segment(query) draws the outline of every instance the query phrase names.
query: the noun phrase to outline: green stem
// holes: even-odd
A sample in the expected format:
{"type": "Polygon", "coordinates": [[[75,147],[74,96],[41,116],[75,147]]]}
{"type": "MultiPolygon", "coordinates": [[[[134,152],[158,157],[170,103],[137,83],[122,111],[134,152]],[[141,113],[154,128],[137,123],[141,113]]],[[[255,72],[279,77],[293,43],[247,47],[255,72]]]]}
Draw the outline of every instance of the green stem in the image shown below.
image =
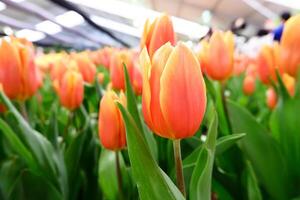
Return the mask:
{"type": "Polygon", "coordinates": [[[21,113],[24,119],[28,122],[29,122],[28,112],[27,111],[25,101],[21,101],[20,104],[21,113]]]}
{"type": "Polygon", "coordinates": [[[74,112],[70,111],[68,117],[67,123],[64,129],[63,135],[63,139],[66,141],[67,136],[69,127],[72,121],[73,117],[73,113],[74,112]]]}
{"type": "Polygon", "coordinates": [[[222,101],[224,112],[224,113],[226,120],[227,126],[229,133],[227,134],[231,134],[231,125],[229,121],[229,117],[227,105],[226,100],[225,93],[226,87],[225,82],[222,82],[221,85],[221,93],[222,101]]]}
{"type": "Polygon", "coordinates": [[[176,173],[177,185],[179,189],[185,198],[186,195],[185,190],[185,186],[183,172],[182,162],[181,153],[180,139],[175,139],[177,140],[173,140],[174,157],[175,161],[176,173]]]}
{"type": "Polygon", "coordinates": [[[122,176],[120,164],[119,153],[119,151],[115,151],[116,157],[115,156],[116,160],[116,172],[117,176],[118,186],[119,195],[120,199],[125,199],[123,198],[122,185],[122,176]]]}

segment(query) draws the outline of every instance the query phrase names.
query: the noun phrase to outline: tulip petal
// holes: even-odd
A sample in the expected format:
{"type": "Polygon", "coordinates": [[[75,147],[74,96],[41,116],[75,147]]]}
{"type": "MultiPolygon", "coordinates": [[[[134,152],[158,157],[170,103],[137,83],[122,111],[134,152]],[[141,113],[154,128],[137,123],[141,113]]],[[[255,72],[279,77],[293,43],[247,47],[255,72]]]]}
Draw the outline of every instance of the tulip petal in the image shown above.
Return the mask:
{"type": "Polygon", "coordinates": [[[160,95],[160,103],[163,115],[166,122],[174,135],[174,139],[183,138],[192,136],[198,129],[202,120],[206,106],[206,89],[199,64],[196,58],[186,45],[179,43],[169,57],[168,61],[162,74],[160,82],[161,86],[160,95]]]}

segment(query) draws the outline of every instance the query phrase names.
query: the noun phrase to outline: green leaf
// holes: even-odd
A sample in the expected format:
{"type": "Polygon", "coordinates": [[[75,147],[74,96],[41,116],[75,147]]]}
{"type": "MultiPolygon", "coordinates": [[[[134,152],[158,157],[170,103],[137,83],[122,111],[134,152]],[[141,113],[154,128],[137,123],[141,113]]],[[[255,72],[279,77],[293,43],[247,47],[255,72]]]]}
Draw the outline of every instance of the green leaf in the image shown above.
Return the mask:
{"type": "Polygon", "coordinates": [[[197,199],[206,200],[210,200],[211,198],[211,191],[212,175],[214,159],[216,146],[216,142],[218,127],[218,120],[216,114],[214,110],[214,116],[210,124],[208,132],[207,138],[199,154],[198,159],[191,178],[190,187],[190,199],[193,200],[199,200],[197,199]]]}
{"type": "Polygon", "coordinates": [[[139,192],[140,199],[145,200],[158,200],[162,199],[167,200],[184,199],[177,188],[172,182],[168,180],[166,181],[167,177],[161,171],[161,170],[153,158],[144,138],[140,130],[134,120],[128,112],[121,104],[117,102],[117,104],[122,114],[125,123],[127,140],[128,152],[132,170],[134,180],[136,181],[139,192]]]}
{"type": "Polygon", "coordinates": [[[130,79],[126,65],[124,63],[124,72],[126,91],[127,103],[127,107],[128,111],[133,118],[138,128],[142,133],[150,150],[153,157],[156,158],[157,158],[157,145],[152,133],[149,132],[151,131],[145,131],[148,129],[145,129],[140,116],[138,109],[136,100],[130,81],[130,79]]]}
{"type": "Polygon", "coordinates": [[[234,132],[245,132],[247,135],[243,139],[239,141],[239,145],[244,153],[248,158],[252,165],[257,177],[273,199],[288,199],[288,182],[286,174],[287,174],[286,168],[285,161],[282,155],[281,149],[276,141],[267,131],[262,125],[257,122],[253,116],[245,109],[233,102],[228,101],[228,108],[230,119],[231,124],[234,132]]]}
{"type": "MultiPolygon", "coordinates": [[[[98,174],[98,182],[106,199],[111,200],[113,200],[120,199],[119,195],[117,178],[116,169],[116,152],[103,149],[101,153],[99,161],[98,174]]],[[[124,161],[121,153],[119,153],[120,165],[122,176],[122,178],[123,182],[123,188],[128,188],[124,186],[125,183],[127,187],[128,185],[128,177],[124,161]],[[127,179],[127,183],[125,182],[127,179]]]]}
{"type": "Polygon", "coordinates": [[[262,200],[262,198],[260,190],[258,184],[258,182],[251,164],[248,160],[248,162],[246,162],[246,182],[248,199],[251,200],[262,200]]]}
{"type": "Polygon", "coordinates": [[[238,140],[242,139],[246,134],[245,133],[241,133],[239,134],[235,134],[229,135],[222,137],[217,140],[216,155],[216,156],[220,155],[235,144],[238,140]]]}

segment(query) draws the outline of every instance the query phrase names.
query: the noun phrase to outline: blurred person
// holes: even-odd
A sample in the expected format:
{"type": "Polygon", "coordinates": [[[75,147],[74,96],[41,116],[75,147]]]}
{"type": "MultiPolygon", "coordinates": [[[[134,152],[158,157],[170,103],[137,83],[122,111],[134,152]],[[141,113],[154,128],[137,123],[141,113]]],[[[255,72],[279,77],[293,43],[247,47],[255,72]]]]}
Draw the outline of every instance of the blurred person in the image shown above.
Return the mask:
{"type": "Polygon", "coordinates": [[[284,27],[285,22],[291,17],[291,14],[288,12],[283,12],[280,17],[281,19],[281,24],[273,30],[273,39],[276,41],[280,41],[284,27]]]}

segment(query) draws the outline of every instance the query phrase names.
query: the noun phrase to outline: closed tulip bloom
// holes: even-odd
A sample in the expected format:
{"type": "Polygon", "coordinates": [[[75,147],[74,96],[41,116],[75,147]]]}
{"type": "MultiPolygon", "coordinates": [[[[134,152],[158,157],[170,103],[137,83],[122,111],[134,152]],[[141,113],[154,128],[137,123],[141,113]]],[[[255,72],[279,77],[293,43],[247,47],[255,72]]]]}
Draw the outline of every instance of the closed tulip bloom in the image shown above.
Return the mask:
{"type": "Polygon", "coordinates": [[[34,56],[33,47],[26,43],[26,46],[16,38],[11,37],[9,42],[2,38],[0,49],[0,82],[3,86],[4,91],[8,97],[12,99],[25,100],[33,95],[41,85],[42,81],[41,73],[36,66],[34,62],[34,56]]]}
{"type": "Polygon", "coordinates": [[[139,63],[139,54],[134,52],[133,55],[133,66],[132,71],[130,75],[131,83],[133,87],[133,89],[136,95],[141,95],[142,93],[142,71],[141,67],[139,63]]]}
{"type": "Polygon", "coordinates": [[[82,75],[84,81],[88,83],[93,83],[94,79],[95,79],[96,71],[96,67],[92,61],[91,61],[86,53],[79,53],[81,54],[76,54],[73,56],[76,62],[77,62],[78,68],[80,72],[82,75]]]}
{"type": "Polygon", "coordinates": [[[59,98],[62,105],[70,110],[74,110],[80,106],[83,100],[84,92],[84,82],[81,74],[73,69],[68,69],[70,70],[67,70],[62,79],[59,86],[58,91],[59,98]]]}
{"type": "Polygon", "coordinates": [[[143,81],[142,104],[143,115],[148,126],[157,134],[163,137],[173,139],[179,139],[193,136],[201,124],[206,107],[206,89],[200,67],[197,59],[190,49],[184,43],[178,43],[175,49],[169,42],[157,50],[151,61],[146,48],[143,49],[140,56],[140,63],[143,69],[143,81]]]}
{"type": "Polygon", "coordinates": [[[276,107],[277,101],[277,95],[275,90],[271,87],[266,91],[266,102],[268,107],[272,110],[276,107]]]}
{"type": "Polygon", "coordinates": [[[117,51],[112,55],[110,63],[110,75],[112,86],[115,89],[121,90],[125,90],[125,88],[124,69],[123,64],[125,64],[128,70],[129,74],[131,74],[132,70],[132,64],[133,66],[132,59],[132,54],[130,51],[126,50],[120,50],[122,51],[117,51]]]}
{"type": "Polygon", "coordinates": [[[98,123],[99,137],[102,144],[106,149],[113,150],[119,150],[125,148],[126,144],[126,139],[125,128],[121,113],[120,112],[115,103],[115,101],[119,101],[123,106],[126,106],[126,99],[124,93],[120,92],[120,96],[117,96],[115,92],[111,91],[107,91],[104,95],[100,103],[99,116],[98,123]]]}
{"type": "Polygon", "coordinates": [[[203,73],[206,73],[206,69],[208,64],[208,53],[209,45],[208,41],[204,40],[200,42],[201,46],[201,49],[198,54],[198,57],[201,69],[203,73]]]}
{"type": "Polygon", "coordinates": [[[295,85],[296,83],[295,78],[292,77],[285,73],[285,74],[282,75],[282,79],[285,86],[290,95],[290,96],[294,96],[295,92],[295,85]]]}
{"type": "Polygon", "coordinates": [[[100,72],[99,74],[98,72],[97,78],[99,83],[102,84],[103,84],[105,76],[104,73],[100,72]]]}
{"type": "Polygon", "coordinates": [[[296,77],[300,66],[300,14],[297,15],[292,17],[285,23],[283,32],[280,44],[280,64],[285,70],[288,74],[294,77],[296,77]]]}
{"type": "Polygon", "coordinates": [[[149,53],[151,59],[156,50],[169,41],[173,46],[176,42],[176,37],[171,19],[168,15],[164,14],[162,14],[162,15],[156,18],[152,24],[148,19],[146,22],[144,26],[143,34],[141,40],[141,48],[146,47],[149,53]]]}
{"type": "Polygon", "coordinates": [[[255,90],[255,77],[251,76],[246,76],[243,82],[243,90],[244,94],[248,95],[252,95],[255,90]]]}
{"type": "Polygon", "coordinates": [[[99,61],[100,63],[99,64],[103,65],[105,68],[110,69],[110,65],[111,55],[113,54],[114,50],[114,49],[110,47],[106,47],[98,51],[99,61]]]}
{"type": "Polygon", "coordinates": [[[276,73],[277,65],[276,60],[277,62],[276,53],[273,47],[265,45],[261,50],[257,58],[257,64],[258,68],[257,69],[260,80],[265,84],[270,84],[271,79],[272,80],[276,81],[276,73]]]}
{"type": "Polygon", "coordinates": [[[223,81],[230,77],[233,71],[234,57],[233,58],[234,52],[234,42],[233,33],[229,32],[224,33],[219,31],[215,31],[209,41],[208,58],[208,64],[206,68],[206,72],[212,79],[216,80],[223,81]]]}

